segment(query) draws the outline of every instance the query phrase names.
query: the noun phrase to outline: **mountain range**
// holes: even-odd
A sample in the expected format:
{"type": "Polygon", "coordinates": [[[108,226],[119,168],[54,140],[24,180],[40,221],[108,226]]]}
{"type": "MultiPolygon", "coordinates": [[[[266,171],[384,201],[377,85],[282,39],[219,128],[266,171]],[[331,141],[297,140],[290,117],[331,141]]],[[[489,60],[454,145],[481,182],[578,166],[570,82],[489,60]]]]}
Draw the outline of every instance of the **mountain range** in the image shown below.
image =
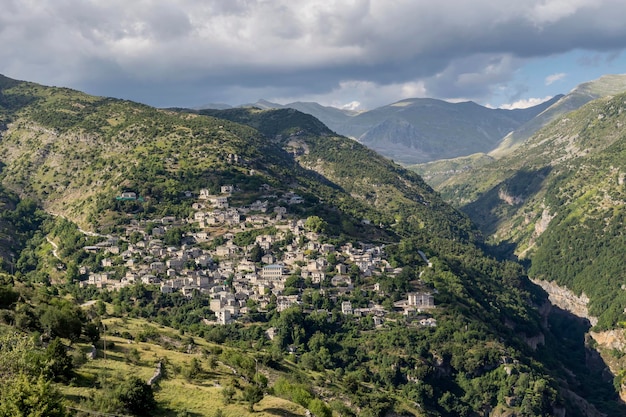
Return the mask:
{"type": "MultiPolygon", "coordinates": [[[[508,110],[487,108],[472,102],[452,103],[435,99],[416,98],[403,100],[371,110],[359,112],[321,105],[313,102],[294,102],[283,105],[263,100],[241,106],[265,109],[292,108],[314,116],[335,132],[355,139],[381,154],[404,165],[414,165],[443,160],[467,157],[477,153],[497,158],[509,152],[542,127],[560,115],[573,110],[594,99],[621,92],[626,88],[626,75],[606,75],[597,80],[581,84],[565,95],[558,95],[538,105],[523,109],[508,110]]],[[[444,172],[451,171],[446,163],[436,162],[433,166],[425,165],[414,167],[418,172],[428,177],[444,176],[444,172]]],[[[229,106],[221,104],[207,104],[202,108],[223,109],[229,106]]],[[[453,162],[453,165],[471,165],[475,158],[453,162]]]]}
{"type": "Polygon", "coordinates": [[[297,102],[281,105],[263,100],[244,106],[265,109],[292,108],[314,116],[335,132],[355,139],[381,154],[402,164],[413,164],[462,156],[480,152],[486,152],[496,147],[502,138],[539,114],[559,98],[555,98],[529,109],[507,110],[487,108],[472,102],[451,103],[435,99],[408,99],[368,111],[360,112],[344,110],[325,106],[310,102],[297,102]]]}

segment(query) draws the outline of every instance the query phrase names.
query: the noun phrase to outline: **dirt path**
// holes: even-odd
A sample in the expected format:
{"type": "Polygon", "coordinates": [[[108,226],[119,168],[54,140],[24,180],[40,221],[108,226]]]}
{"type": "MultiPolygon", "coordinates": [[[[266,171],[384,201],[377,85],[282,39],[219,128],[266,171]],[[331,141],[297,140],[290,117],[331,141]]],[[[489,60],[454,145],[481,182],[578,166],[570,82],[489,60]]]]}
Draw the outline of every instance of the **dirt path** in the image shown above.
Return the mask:
{"type": "Polygon", "coordinates": [[[52,253],[54,257],[60,260],[61,260],[57,253],[58,247],[59,246],[48,237],[46,237],[46,239],[53,247],[52,253]]]}

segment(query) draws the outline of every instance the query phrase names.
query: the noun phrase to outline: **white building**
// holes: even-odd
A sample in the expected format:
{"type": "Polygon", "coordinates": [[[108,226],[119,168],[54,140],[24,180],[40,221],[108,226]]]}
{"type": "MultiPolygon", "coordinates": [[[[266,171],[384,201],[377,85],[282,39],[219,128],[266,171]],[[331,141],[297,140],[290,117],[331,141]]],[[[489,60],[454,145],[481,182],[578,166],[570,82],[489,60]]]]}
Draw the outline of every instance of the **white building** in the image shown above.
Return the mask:
{"type": "Polygon", "coordinates": [[[229,324],[232,322],[231,313],[228,309],[221,309],[215,313],[217,321],[218,324],[223,325],[229,324]]]}
{"type": "Polygon", "coordinates": [[[350,301],[343,301],[341,305],[342,313],[347,315],[350,314],[350,315],[353,314],[353,309],[350,301]]]}
{"type": "Polygon", "coordinates": [[[262,268],[261,273],[261,278],[265,280],[269,280],[274,281],[281,279],[284,272],[284,266],[280,264],[274,264],[270,265],[267,265],[262,268]]]}

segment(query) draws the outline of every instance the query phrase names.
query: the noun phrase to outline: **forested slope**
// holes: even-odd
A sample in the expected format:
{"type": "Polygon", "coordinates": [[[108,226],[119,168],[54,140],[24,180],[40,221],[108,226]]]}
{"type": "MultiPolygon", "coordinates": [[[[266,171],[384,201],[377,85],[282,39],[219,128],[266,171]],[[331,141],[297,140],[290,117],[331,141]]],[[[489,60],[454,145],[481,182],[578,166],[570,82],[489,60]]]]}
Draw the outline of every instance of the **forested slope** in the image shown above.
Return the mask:
{"type": "Polygon", "coordinates": [[[563,116],[539,132],[510,156],[461,176],[442,189],[443,195],[458,204],[479,226],[493,242],[514,248],[514,252],[531,260],[530,274],[534,277],[554,281],[571,289],[577,294],[586,293],[590,298],[590,313],[600,318],[598,325],[602,328],[614,327],[626,318],[623,314],[626,303],[621,290],[623,279],[619,260],[624,247],[623,224],[625,162],[624,104],[626,96],[619,95],[594,101],[576,111],[563,116]]]}

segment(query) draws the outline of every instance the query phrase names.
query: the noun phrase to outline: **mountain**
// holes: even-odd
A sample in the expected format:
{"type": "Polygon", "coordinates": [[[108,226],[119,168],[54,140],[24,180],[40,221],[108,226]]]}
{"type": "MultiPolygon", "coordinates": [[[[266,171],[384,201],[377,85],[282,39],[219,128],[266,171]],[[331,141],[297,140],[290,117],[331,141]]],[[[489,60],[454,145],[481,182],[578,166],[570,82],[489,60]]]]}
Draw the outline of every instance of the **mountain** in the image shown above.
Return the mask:
{"type": "MultiPolygon", "coordinates": [[[[466,157],[478,153],[486,154],[494,158],[499,158],[512,150],[538,130],[560,115],[576,109],[593,99],[622,92],[626,89],[626,75],[606,75],[597,80],[581,84],[566,95],[558,95],[543,103],[526,109],[505,110],[487,108],[472,102],[452,103],[434,99],[408,99],[367,111],[360,112],[340,109],[311,102],[296,102],[283,105],[263,100],[241,106],[265,109],[292,108],[316,117],[332,130],[342,135],[354,138],[383,155],[405,165],[419,165],[414,168],[429,177],[442,177],[441,173],[453,171],[455,167],[446,167],[439,164],[431,168],[425,164],[435,161],[466,157]]],[[[207,109],[224,109],[225,107],[208,105],[201,107],[207,109]]],[[[466,164],[452,161],[452,165],[466,164]]]]}
{"type": "Polygon", "coordinates": [[[223,103],[208,103],[194,108],[198,110],[205,109],[215,109],[222,110],[232,108],[233,106],[223,103]]]}
{"type": "Polygon", "coordinates": [[[577,109],[590,101],[598,98],[617,94],[626,91],[626,75],[606,75],[596,80],[581,84],[566,95],[558,95],[548,102],[549,106],[543,111],[507,135],[492,149],[485,153],[412,165],[408,167],[426,178],[430,185],[436,188],[444,187],[448,180],[455,176],[468,172],[490,160],[497,159],[509,154],[536,132],[560,116],[577,109]]]}
{"type": "Polygon", "coordinates": [[[293,108],[316,117],[334,131],[342,135],[354,138],[382,155],[404,164],[413,164],[491,151],[507,134],[521,126],[543,111],[560,97],[556,97],[546,102],[527,109],[507,110],[487,108],[472,102],[452,103],[434,99],[408,99],[368,111],[360,112],[351,111],[322,106],[316,103],[305,103],[299,102],[280,105],[262,100],[251,105],[262,109],[277,108],[293,108]]]}
{"type": "Polygon", "coordinates": [[[406,164],[419,163],[468,155],[490,149],[504,136],[543,110],[547,103],[531,109],[513,110],[489,109],[472,102],[454,103],[431,99],[408,99],[355,116],[351,123],[343,129],[342,133],[355,137],[371,148],[393,159],[406,164]]]}
{"type": "MultiPolygon", "coordinates": [[[[61,338],[86,349],[104,328],[115,343],[102,342],[113,359],[105,363],[125,373],[147,372],[145,354],[166,368],[163,390],[155,393],[159,416],[186,412],[180,404],[188,404],[190,387],[212,401],[211,416],[218,403],[231,415],[240,415],[245,402],[252,412],[262,397],[272,394],[316,411],[316,415],[344,414],[417,416],[524,415],[600,415],[600,411],[623,413],[612,384],[602,379],[601,359],[589,364],[579,359],[591,354],[582,337],[585,326],[549,304],[545,292],[530,282],[519,264],[488,257],[481,235],[465,215],[451,207],[418,176],[347,137],[339,136],[314,117],[293,109],[161,110],[131,102],[91,96],[69,89],[47,87],[0,77],[0,182],[18,201],[20,216],[30,221],[31,236],[16,255],[15,270],[0,274],[1,333],[24,334],[24,343],[1,344],[0,348],[61,338]],[[282,260],[290,275],[266,277],[280,268],[275,259],[282,260]],[[112,282],[120,288],[115,291],[97,289],[112,282]],[[227,324],[231,312],[239,321],[227,324]],[[218,371],[207,369],[210,358],[218,371]],[[264,253],[270,260],[255,262],[264,253]],[[217,326],[214,312],[224,324],[217,326]]],[[[99,407],[93,412],[126,413],[135,404],[114,386],[125,386],[113,372],[103,373],[105,357],[86,362],[77,355],[75,379],[55,385],[74,407],[99,407]]],[[[2,362],[1,408],[30,387],[64,375],[32,369],[47,361],[33,361],[28,375],[3,372],[13,364],[2,362]]],[[[294,414],[277,402],[263,405],[268,414],[294,414]]],[[[196,406],[193,412],[206,416],[207,410],[196,406]]],[[[149,394],[142,382],[127,379],[149,394]]],[[[19,219],[7,215],[17,228],[19,219]]]]}
{"type": "Polygon", "coordinates": [[[291,108],[307,114],[311,115],[321,121],[332,130],[342,135],[341,130],[344,125],[349,122],[351,118],[360,112],[336,108],[331,106],[323,106],[314,102],[294,102],[283,105],[260,99],[255,103],[240,106],[243,107],[254,107],[262,109],[280,109],[291,108]]]}
{"type": "Polygon", "coordinates": [[[495,149],[488,153],[495,157],[505,154],[516,147],[530,137],[541,128],[562,115],[579,108],[590,101],[603,97],[618,94],[626,91],[626,74],[615,74],[613,75],[605,75],[596,80],[590,81],[579,85],[566,95],[557,96],[557,100],[551,100],[550,106],[514,131],[507,135],[495,149]]]}

